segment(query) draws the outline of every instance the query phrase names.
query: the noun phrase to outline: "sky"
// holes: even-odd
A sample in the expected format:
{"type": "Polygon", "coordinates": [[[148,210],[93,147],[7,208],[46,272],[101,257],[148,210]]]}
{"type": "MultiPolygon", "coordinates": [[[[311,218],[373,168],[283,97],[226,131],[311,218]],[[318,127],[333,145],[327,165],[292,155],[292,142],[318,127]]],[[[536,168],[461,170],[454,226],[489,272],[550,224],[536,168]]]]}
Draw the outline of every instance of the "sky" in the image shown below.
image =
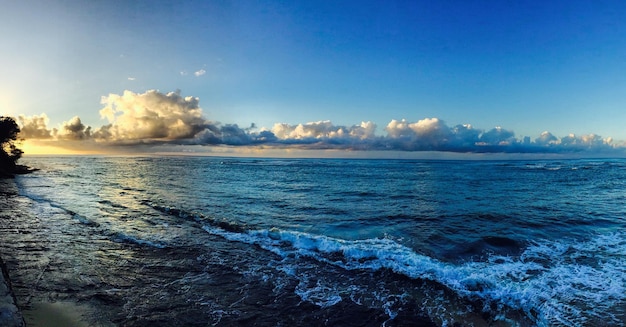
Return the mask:
{"type": "Polygon", "coordinates": [[[288,151],[368,152],[376,155],[390,151],[405,153],[440,151],[451,153],[598,153],[622,157],[626,152],[626,5],[625,1],[176,1],[124,1],[29,0],[4,2],[0,17],[2,71],[0,75],[0,115],[15,117],[22,129],[26,153],[107,152],[170,152],[273,153],[288,151]]]}

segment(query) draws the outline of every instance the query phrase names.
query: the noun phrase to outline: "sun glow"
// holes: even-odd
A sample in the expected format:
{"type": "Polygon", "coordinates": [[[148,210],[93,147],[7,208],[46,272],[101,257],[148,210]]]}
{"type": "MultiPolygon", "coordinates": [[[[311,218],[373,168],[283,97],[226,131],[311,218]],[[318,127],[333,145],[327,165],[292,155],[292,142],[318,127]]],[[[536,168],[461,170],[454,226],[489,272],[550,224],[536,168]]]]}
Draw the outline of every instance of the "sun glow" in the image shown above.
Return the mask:
{"type": "Polygon", "coordinates": [[[99,154],[99,151],[88,151],[74,150],[56,146],[51,145],[46,142],[42,142],[25,140],[18,145],[19,148],[23,150],[25,155],[66,155],[71,154],[75,155],[94,154],[99,154]]]}

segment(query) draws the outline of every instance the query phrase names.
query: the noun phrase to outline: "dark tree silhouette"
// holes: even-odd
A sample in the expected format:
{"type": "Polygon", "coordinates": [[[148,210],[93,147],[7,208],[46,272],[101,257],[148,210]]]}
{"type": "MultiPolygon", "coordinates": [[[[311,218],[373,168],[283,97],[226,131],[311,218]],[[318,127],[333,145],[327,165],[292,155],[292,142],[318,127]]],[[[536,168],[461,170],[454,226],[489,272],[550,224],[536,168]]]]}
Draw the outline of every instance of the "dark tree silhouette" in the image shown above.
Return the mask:
{"type": "Polygon", "coordinates": [[[9,176],[21,169],[17,164],[17,160],[21,157],[23,151],[16,147],[17,136],[21,130],[13,118],[9,117],[0,116],[0,176],[9,176]]]}

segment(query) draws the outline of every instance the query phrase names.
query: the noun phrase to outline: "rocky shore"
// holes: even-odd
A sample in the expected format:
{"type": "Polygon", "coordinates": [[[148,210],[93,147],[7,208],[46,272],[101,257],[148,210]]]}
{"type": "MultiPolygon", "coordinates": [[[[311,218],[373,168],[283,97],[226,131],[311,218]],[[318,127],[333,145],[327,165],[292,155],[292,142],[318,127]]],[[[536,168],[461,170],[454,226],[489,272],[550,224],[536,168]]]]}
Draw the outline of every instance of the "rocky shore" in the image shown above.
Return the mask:
{"type": "Polygon", "coordinates": [[[0,276],[0,326],[12,327],[25,326],[23,317],[16,305],[16,301],[13,293],[11,289],[10,279],[8,277],[8,273],[5,264],[0,257],[0,265],[3,273],[0,276]]]}
{"type": "MultiPolygon", "coordinates": [[[[25,326],[25,323],[22,314],[16,305],[16,300],[12,290],[9,275],[9,273],[3,260],[0,257],[0,266],[1,270],[0,279],[0,326],[12,327],[19,326],[25,326]]],[[[16,187],[13,180],[0,178],[0,211],[5,211],[7,203],[7,197],[16,195],[16,187]]],[[[6,219],[5,215],[1,215],[0,219],[6,219]]]]}
{"type": "Polygon", "coordinates": [[[37,169],[22,165],[16,165],[13,169],[9,169],[7,167],[1,166],[0,167],[0,179],[5,179],[12,178],[16,175],[19,175],[31,173],[38,170],[39,169],[37,169]]]}

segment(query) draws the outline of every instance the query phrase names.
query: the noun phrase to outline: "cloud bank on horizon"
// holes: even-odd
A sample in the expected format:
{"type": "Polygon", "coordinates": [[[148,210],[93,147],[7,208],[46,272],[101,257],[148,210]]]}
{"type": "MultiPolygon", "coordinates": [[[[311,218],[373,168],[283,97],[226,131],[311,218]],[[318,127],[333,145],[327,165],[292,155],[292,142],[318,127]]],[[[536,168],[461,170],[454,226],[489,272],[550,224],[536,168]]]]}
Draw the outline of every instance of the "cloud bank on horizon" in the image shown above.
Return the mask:
{"type": "Polygon", "coordinates": [[[109,123],[96,128],[84,124],[77,115],[56,128],[49,128],[46,114],[27,116],[21,115],[17,117],[23,139],[71,149],[83,149],[96,146],[100,150],[143,145],[186,145],[275,148],[356,150],[361,151],[375,150],[404,151],[437,151],[463,153],[600,153],[610,155],[626,155],[626,143],[592,134],[576,136],[572,134],[559,138],[547,131],[533,139],[527,136],[518,139],[512,131],[499,127],[486,130],[476,128],[469,124],[450,126],[438,118],[425,118],[414,122],[393,119],[385,126],[383,135],[377,135],[377,125],[369,120],[350,126],[334,125],[330,120],[296,124],[276,123],[270,128],[259,128],[253,123],[245,129],[235,124],[224,124],[206,119],[199,105],[199,98],[190,96],[182,97],[180,91],[165,93],[154,90],[138,93],[126,90],[122,95],[110,94],[100,99],[104,107],[99,111],[101,117],[109,123]]]}

